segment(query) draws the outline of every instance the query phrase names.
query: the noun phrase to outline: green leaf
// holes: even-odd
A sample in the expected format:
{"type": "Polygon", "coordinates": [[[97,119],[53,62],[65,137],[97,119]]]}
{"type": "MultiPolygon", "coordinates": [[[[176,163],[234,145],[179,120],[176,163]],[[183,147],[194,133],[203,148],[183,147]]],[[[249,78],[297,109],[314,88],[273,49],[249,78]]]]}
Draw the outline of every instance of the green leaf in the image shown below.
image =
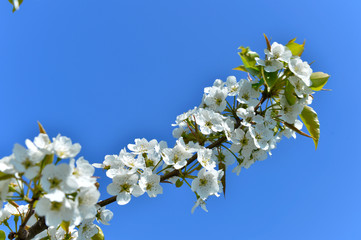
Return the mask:
{"type": "Polygon", "coordinates": [[[6,239],[6,235],[4,231],[0,230],[0,240],[5,240],[6,239]]]}
{"type": "Polygon", "coordinates": [[[0,181],[9,179],[15,176],[8,174],[0,172],[0,181]]]}
{"type": "Polygon", "coordinates": [[[238,48],[241,49],[241,52],[238,53],[240,56],[246,68],[253,67],[256,65],[256,61],[255,58],[260,56],[255,52],[251,51],[249,47],[245,48],[241,46],[241,47],[238,48]]]}
{"type": "Polygon", "coordinates": [[[69,230],[70,222],[68,221],[62,221],[60,225],[65,232],[69,232],[69,230]]]}
{"type": "Polygon", "coordinates": [[[179,179],[177,179],[176,184],[177,189],[178,188],[182,186],[184,182],[179,179]]]}
{"type": "Polygon", "coordinates": [[[102,230],[99,226],[95,226],[98,228],[98,233],[96,234],[92,237],[91,236],[91,240],[104,240],[104,235],[102,230]]]}
{"type": "Polygon", "coordinates": [[[285,89],[285,96],[287,101],[289,105],[294,105],[296,102],[297,98],[295,94],[295,90],[293,85],[288,81],[287,81],[285,89]]]}
{"type": "Polygon", "coordinates": [[[238,48],[242,51],[237,53],[240,55],[240,56],[244,65],[238,66],[240,67],[235,68],[235,70],[239,70],[241,71],[248,72],[254,76],[258,76],[260,72],[260,70],[259,66],[256,66],[256,62],[255,58],[260,56],[257,53],[250,50],[249,47],[246,48],[242,46],[238,48]]]}
{"type": "Polygon", "coordinates": [[[310,78],[312,83],[311,87],[310,88],[315,91],[320,91],[324,86],[327,82],[330,76],[330,75],[327,74],[322,72],[316,72],[312,73],[310,78]]]}
{"type": "Polygon", "coordinates": [[[54,155],[52,154],[50,155],[46,155],[42,161],[42,167],[44,167],[49,164],[53,163],[54,157],[54,155]]]}
{"type": "Polygon", "coordinates": [[[237,70],[245,72],[247,72],[247,69],[243,66],[245,65],[241,65],[235,68],[233,68],[233,70],[237,70]]]}
{"type": "Polygon", "coordinates": [[[320,135],[320,125],[317,114],[311,107],[307,106],[306,105],[300,115],[301,120],[302,120],[313,139],[315,145],[315,149],[317,149],[319,139],[320,135]]]}
{"type": "Polygon", "coordinates": [[[295,42],[296,38],[295,38],[291,40],[285,45],[291,50],[292,54],[292,55],[297,56],[301,56],[304,50],[305,42],[304,40],[303,44],[299,44],[295,42]]]}
{"type": "Polygon", "coordinates": [[[269,88],[272,88],[276,82],[278,78],[278,73],[277,71],[275,72],[264,72],[265,80],[266,83],[269,88]]]}

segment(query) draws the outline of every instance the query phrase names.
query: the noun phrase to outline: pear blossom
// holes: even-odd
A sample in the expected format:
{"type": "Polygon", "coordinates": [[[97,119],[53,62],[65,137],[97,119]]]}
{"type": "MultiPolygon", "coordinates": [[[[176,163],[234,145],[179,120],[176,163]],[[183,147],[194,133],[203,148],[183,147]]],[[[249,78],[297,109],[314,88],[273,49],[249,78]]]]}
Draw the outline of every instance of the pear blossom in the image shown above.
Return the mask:
{"type": "Polygon", "coordinates": [[[234,96],[238,95],[239,92],[241,87],[240,82],[237,82],[237,80],[235,76],[229,76],[228,78],[227,76],[226,84],[228,92],[228,96],[234,96]]]}
{"type": "Polygon", "coordinates": [[[209,93],[205,96],[204,101],[204,102],[207,106],[209,108],[217,112],[221,112],[226,108],[227,104],[226,100],[225,100],[228,94],[228,92],[226,88],[212,87],[211,89],[210,87],[209,93]]]}
{"type": "Polygon", "coordinates": [[[183,167],[187,164],[186,160],[192,156],[192,149],[186,149],[186,147],[182,138],[181,138],[179,139],[178,139],[176,144],[174,148],[167,148],[162,150],[163,161],[168,165],[173,165],[174,169],[179,169],[183,167]]]}
{"type": "Polygon", "coordinates": [[[124,163],[120,160],[118,155],[106,155],[102,164],[95,163],[91,165],[94,166],[95,168],[112,169],[117,169],[122,168],[124,167],[124,163]]]}
{"type": "Polygon", "coordinates": [[[244,120],[240,123],[244,126],[250,127],[253,123],[259,123],[263,122],[263,117],[259,115],[256,115],[255,111],[253,106],[251,106],[246,109],[242,108],[237,109],[237,116],[238,116],[244,120]]]}
{"type": "Polygon", "coordinates": [[[243,79],[241,79],[240,84],[241,85],[240,90],[238,95],[237,100],[239,103],[245,104],[249,106],[255,106],[258,104],[259,100],[255,98],[258,98],[260,94],[260,93],[254,89],[253,90],[252,84],[250,81],[243,79]]]}
{"type": "Polygon", "coordinates": [[[41,133],[36,137],[35,137],[33,142],[36,147],[45,154],[52,154],[53,152],[53,145],[50,140],[47,134],[41,133]]]}
{"type": "Polygon", "coordinates": [[[91,187],[87,187],[87,188],[83,187],[79,189],[79,192],[77,196],[79,215],[84,219],[94,218],[97,213],[97,209],[96,204],[98,202],[100,195],[100,193],[95,186],[91,187]]]}
{"type": "Polygon", "coordinates": [[[254,141],[255,146],[263,150],[268,150],[269,148],[268,140],[269,141],[272,137],[274,132],[264,126],[263,124],[258,124],[254,127],[250,127],[249,132],[250,130],[250,135],[251,135],[254,141]]]}
{"type": "Polygon", "coordinates": [[[270,50],[266,49],[264,51],[267,56],[268,57],[272,59],[283,61],[287,63],[289,62],[291,57],[292,57],[292,52],[285,46],[276,42],[273,42],[270,50]]]}
{"type": "Polygon", "coordinates": [[[113,212],[108,209],[107,210],[105,206],[100,208],[99,208],[96,216],[96,220],[99,222],[100,222],[105,225],[109,225],[109,223],[113,217],[113,212]]]}
{"type": "MultiPolygon", "coordinates": [[[[35,212],[40,216],[45,216],[45,221],[48,226],[57,226],[63,221],[71,221],[73,217],[74,212],[74,208],[73,204],[70,200],[66,198],[64,193],[60,198],[59,196],[53,197],[54,193],[48,194],[39,200],[35,208],[35,212]]],[[[59,195],[60,191],[57,191],[56,194],[59,195]]]]}
{"type": "Polygon", "coordinates": [[[223,131],[223,116],[218,113],[208,110],[204,109],[200,109],[196,115],[195,118],[196,118],[196,122],[200,127],[200,131],[204,134],[208,135],[212,133],[213,132],[219,132],[223,131]]]}
{"type": "Polygon", "coordinates": [[[205,148],[198,151],[197,159],[198,161],[205,169],[210,170],[214,169],[216,166],[215,155],[214,157],[213,152],[211,149],[207,149],[205,148]]]}
{"type": "Polygon", "coordinates": [[[141,138],[143,139],[135,139],[135,144],[128,144],[128,148],[129,150],[135,152],[133,153],[139,154],[146,153],[154,149],[154,147],[159,143],[154,139],[148,142],[145,138],[141,138]]]}
{"type": "Polygon", "coordinates": [[[81,224],[79,228],[78,235],[79,235],[77,239],[80,240],[87,240],[91,239],[94,235],[98,233],[99,230],[97,226],[93,223],[94,219],[85,219],[81,224]]]}
{"type": "Polygon", "coordinates": [[[107,186],[107,191],[110,195],[114,195],[117,196],[116,199],[118,204],[120,205],[124,205],[128,203],[131,199],[131,195],[137,197],[143,194],[144,192],[137,183],[138,181],[138,176],[135,174],[130,174],[123,170],[123,174],[117,175],[112,178],[113,182],[107,186]]]}
{"type": "Polygon", "coordinates": [[[274,72],[279,70],[283,68],[283,64],[279,61],[274,59],[270,59],[262,60],[260,58],[256,57],[255,59],[258,65],[259,65],[263,66],[265,71],[268,72],[274,72]]]}
{"type": "Polygon", "coordinates": [[[295,57],[291,59],[289,63],[289,69],[307,85],[305,86],[311,86],[312,83],[311,82],[310,77],[312,73],[312,70],[309,65],[306,61],[302,61],[299,57],[295,57]]]}
{"type": "Polygon", "coordinates": [[[213,169],[209,170],[207,170],[203,168],[198,172],[198,177],[193,180],[191,186],[192,191],[197,192],[197,193],[201,199],[202,198],[204,200],[209,197],[208,196],[212,195],[216,195],[218,192],[220,188],[218,179],[219,171],[213,169]]]}
{"type": "Polygon", "coordinates": [[[71,158],[69,165],[71,169],[72,174],[76,181],[78,185],[78,187],[89,187],[93,186],[96,182],[96,180],[93,176],[95,170],[93,166],[86,160],[82,157],[80,157],[76,162],[76,168],[75,165],[75,160],[71,158]]]}
{"type": "Polygon", "coordinates": [[[305,106],[297,102],[295,104],[291,105],[288,103],[286,98],[284,97],[280,98],[281,108],[279,111],[279,115],[281,115],[281,117],[280,118],[288,123],[292,124],[294,123],[298,116],[302,111],[304,107],[305,106]]]}
{"type": "MultiPolygon", "coordinates": [[[[40,167],[36,164],[38,163],[42,160],[44,156],[40,151],[36,151],[34,148],[33,151],[29,150],[18,144],[15,144],[13,150],[14,156],[16,156],[10,160],[12,160],[12,164],[17,171],[21,173],[24,173],[25,177],[29,179],[33,179],[39,173],[40,169],[40,167]]],[[[29,142],[27,140],[27,144],[30,145],[29,142]]]]}
{"type": "Polygon", "coordinates": [[[75,157],[80,151],[81,149],[81,147],[79,143],[72,144],[72,142],[70,138],[58,134],[56,138],[53,138],[53,148],[57,156],[62,159],[71,158],[75,157]]]}
{"type": "Polygon", "coordinates": [[[156,197],[158,194],[162,194],[163,193],[163,189],[160,185],[160,176],[152,173],[153,172],[149,169],[147,169],[141,176],[139,181],[139,185],[144,192],[147,192],[148,196],[151,197],[156,197]]]}
{"type": "Polygon", "coordinates": [[[43,174],[41,178],[41,184],[44,190],[49,193],[50,192],[57,190],[61,190],[65,193],[71,193],[75,192],[78,187],[78,184],[75,177],[72,175],[72,171],[71,167],[67,164],[63,163],[63,164],[56,165],[52,164],[47,165],[43,170],[43,174]]]}
{"type": "Polygon", "coordinates": [[[305,94],[311,94],[312,92],[313,91],[309,88],[307,86],[304,81],[300,78],[296,76],[290,76],[288,79],[290,83],[294,86],[296,95],[300,98],[303,98],[305,94]]]}

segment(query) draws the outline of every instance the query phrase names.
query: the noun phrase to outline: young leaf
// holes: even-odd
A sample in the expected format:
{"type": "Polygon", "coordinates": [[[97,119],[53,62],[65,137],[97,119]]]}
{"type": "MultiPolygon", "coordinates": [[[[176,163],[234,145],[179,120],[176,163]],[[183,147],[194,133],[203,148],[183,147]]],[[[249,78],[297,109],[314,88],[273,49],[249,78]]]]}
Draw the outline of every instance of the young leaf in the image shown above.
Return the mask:
{"type": "Polygon", "coordinates": [[[271,45],[269,40],[267,36],[265,35],[267,34],[263,34],[265,38],[267,46],[267,48],[270,52],[271,48],[271,45]]]}
{"type": "Polygon", "coordinates": [[[293,105],[296,103],[297,98],[295,94],[294,86],[288,81],[287,81],[285,89],[285,96],[288,103],[288,104],[293,105]]]}
{"type": "Polygon", "coordinates": [[[327,74],[322,72],[315,72],[313,73],[312,73],[310,78],[312,83],[312,84],[310,88],[315,91],[318,91],[322,90],[322,89],[327,82],[330,76],[330,75],[327,74]]]}
{"type": "Polygon", "coordinates": [[[15,176],[7,174],[6,173],[0,172],[0,181],[9,179],[15,176]]]}
{"type": "Polygon", "coordinates": [[[5,240],[6,239],[6,235],[4,231],[2,230],[0,230],[0,240],[5,240]]]}
{"type": "Polygon", "coordinates": [[[320,135],[320,125],[317,114],[311,107],[307,106],[306,105],[300,115],[301,120],[302,120],[313,139],[315,146],[316,150],[317,148],[320,135]]]}
{"type": "Polygon", "coordinates": [[[260,72],[259,67],[260,66],[256,66],[256,62],[255,58],[260,56],[257,53],[250,50],[248,46],[247,48],[241,46],[241,47],[238,48],[242,51],[237,53],[240,55],[240,56],[244,65],[238,66],[240,67],[235,68],[235,70],[239,70],[243,71],[248,72],[254,76],[258,76],[259,72],[260,72]]]}
{"type": "Polygon", "coordinates": [[[184,182],[179,179],[177,179],[176,184],[177,189],[178,188],[182,186],[184,182]]]}
{"type": "Polygon", "coordinates": [[[46,134],[46,132],[41,123],[39,121],[37,122],[39,127],[39,132],[45,134],[46,134]]]}
{"type": "Polygon", "coordinates": [[[296,38],[295,38],[291,40],[285,45],[291,50],[292,54],[292,55],[297,56],[301,56],[304,50],[305,42],[305,41],[301,44],[295,43],[296,38]]]}
{"type": "Polygon", "coordinates": [[[278,78],[278,73],[277,71],[275,72],[264,72],[265,80],[267,84],[268,87],[269,85],[269,88],[272,88],[276,82],[278,78]]]}
{"type": "Polygon", "coordinates": [[[248,72],[246,68],[245,69],[244,65],[241,65],[235,68],[232,69],[235,70],[240,70],[238,71],[248,72]]]}
{"type": "Polygon", "coordinates": [[[102,230],[99,226],[95,226],[98,228],[98,233],[96,234],[92,237],[91,236],[91,240],[104,240],[104,235],[102,230]]]}

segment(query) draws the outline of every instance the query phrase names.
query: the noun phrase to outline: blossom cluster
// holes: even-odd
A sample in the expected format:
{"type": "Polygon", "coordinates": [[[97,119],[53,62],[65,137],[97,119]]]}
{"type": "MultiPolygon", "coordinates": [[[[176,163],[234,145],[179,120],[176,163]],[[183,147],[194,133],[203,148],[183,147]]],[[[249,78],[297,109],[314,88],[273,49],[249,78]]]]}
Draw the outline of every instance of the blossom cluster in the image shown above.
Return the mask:
{"type": "Polygon", "coordinates": [[[241,47],[240,55],[244,64],[235,69],[249,73],[246,79],[238,79],[234,76],[229,76],[226,80],[216,79],[213,85],[204,89],[203,97],[199,105],[176,117],[172,134],[176,139],[173,147],[164,141],[150,140],[137,138],[134,143],[120,150],[119,154],[105,156],[103,163],[90,163],[82,157],[76,158],[82,147],[77,143],[73,144],[69,138],[59,135],[51,140],[41,126],[41,132],[33,141],[26,139],[26,148],[16,143],[11,155],[0,159],[0,208],[0,223],[8,226],[14,235],[21,236],[21,230],[12,230],[9,226],[8,221],[12,215],[16,223],[21,217],[23,227],[29,228],[39,221],[45,221],[46,227],[39,230],[35,239],[103,239],[100,227],[93,222],[96,220],[107,225],[114,214],[103,206],[115,201],[120,205],[128,204],[132,197],[138,197],[146,193],[152,198],[164,192],[161,183],[174,184],[177,188],[186,185],[195,193],[195,203],[191,213],[199,206],[207,212],[206,201],[212,196],[219,196],[225,192],[226,182],[225,171],[229,168],[239,176],[242,168],[248,169],[255,162],[265,160],[283,137],[296,138],[296,133],[312,138],[317,148],[319,136],[319,124],[316,112],[309,106],[312,102],[314,92],[322,90],[330,76],[321,72],[314,73],[309,64],[300,58],[305,44],[296,44],[294,39],[285,45],[275,42],[271,45],[266,36],[267,47],[264,59],[248,48],[241,47]],[[105,189],[112,197],[98,203],[100,194],[94,173],[95,168],[103,169],[112,182],[105,189]],[[310,135],[301,130],[305,124],[310,135]],[[20,206],[15,202],[26,202],[20,206]]]}
{"type": "Polygon", "coordinates": [[[212,86],[204,88],[204,94],[200,105],[180,115],[176,119],[173,135],[177,140],[175,146],[170,148],[167,143],[154,140],[136,139],[134,144],[128,144],[129,153],[123,148],[119,155],[107,155],[103,164],[95,164],[96,167],[105,169],[112,182],[107,189],[109,194],[115,196],[118,204],[123,205],[129,202],[132,195],[136,197],[146,192],[151,198],[162,192],[161,181],[175,183],[177,187],[182,186],[185,181],[197,197],[195,207],[201,205],[206,211],[205,202],[212,195],[218,196],[223,191],[225,182],[224,171],[236,162],[233,171],[239,174],[242,168],[248,168],[257,161],[265,160],[283,136],[296,138],[296,132],[309,136],[301,131],[303,124],[298,117],[313,100],[311,85],[312,70],[307,62],[301,60],[299,56],[294,54],[287,46],[275,42],[265,50],[265,59],[260,59],[258,54],[247,49],[242,54],[247,55],[249,62],[253,61],[253,77],[237,80],[236,76],[230,76],[224,81],[217,79],[212,86]],[[197,161],[190,167],[193,155],[197,161]],[[179,172],[176,176],[168,174],[175,171],[179,172]],[[267,83],[272,76],[274,82],[267,83]],[[186,180],[191,179],[191,184],[186,180]]]}
{"type": "Polygon", "coordinates": [[[73,144],[70,138],[59,135],[51,140],[46,133],[41,133],[32,141],[28,139],[25,142],[27,148],[15,143],[12,154],[0,160],[1,177],[0,184],[0,194],[1,206],[4,201],[9,201],[0,212],[0,222],[7,225],[7,220],[12,216],[23,219],[30,212],[34,210],[35,214],[30,216],[26,224],[31,227],[40,217],[44,217],[48,230],[37,236],[36,239],[48,236],[53,236],[53,239],[61,239],[58,236],[66,234],[70,228],[72,237],[78,236],[77,239],[87,239],[85,229],[92,229],[93,232],[98,233],[98,228],[93,222],[98,216],[98,220],[106,224],[107,221],[101,219],[109,219],[110,211],[97,206],[100,194],[95,184],[97,179],[93,175],[95,169],[89,162],[82,157],[75,159],[80,151],[81,147],[78,143],[73,144]],[[68,223],[67,229],[57,227],[64,222],[68,223]],[[24,200],[28,204],[22,205],[18,205],[15,201],[24,200]],[[76,225],[82,234],[78,235],[76,225]]]}

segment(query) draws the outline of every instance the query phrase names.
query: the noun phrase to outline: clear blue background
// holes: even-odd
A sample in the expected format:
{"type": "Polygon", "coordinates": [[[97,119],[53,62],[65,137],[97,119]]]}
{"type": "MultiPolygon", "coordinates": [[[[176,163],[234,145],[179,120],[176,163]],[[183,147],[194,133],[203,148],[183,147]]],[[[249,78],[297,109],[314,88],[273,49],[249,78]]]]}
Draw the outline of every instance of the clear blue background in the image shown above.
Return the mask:
{"type": "MultiPolygon", "coordinates": [[[[106,1],[84,0],[25,0],[19,11],[12,15],[10,3],[4,0],[0,4],[0,156],[10,155],[14,143],[24,143],[26,138],[34,139],[38,132],[36,121],[40,121],[52,138],[60,133],[82,144],[81,155],[93,163],[103,161],[105,154],[116,154],[135,138],[166,140],[173,146],[172,125],[177,115],[199,104],[204,87],[211,85],[216,78],[226,79],[227,75],[246,76],[231,69],[241,64],[236,50],[241,44],[261,53],[265,47],[263,32],[273,40],[284,44],[293,37],[298,37],[300,43],[306,38],[306,49],[302,58],[309,62],[315,60],[312,69],[329,73],[331,77],[326,87],[333,91],[316,93],[313,105],[321,122],[321,137],[318,151],[314,150],[313,142],[299,135],[296,140],[284,140],[266,161],[257,163],[237,176],[229,173],[227,177],[227,198],[211,198],[208,202],[209,214],[199,209],[192,216],[190,212],[195,199],[190,189],[164,185],[164,194],[152,200],[145,195],[134,199],[126,206],[110,205],[115,214],[110,226],[103,227],[107,240],[120,239],[230,239],[260,240],[267,239],[361,239],[360,108],[359,97],[361,43],[360,22],[360,1],[212,1],[208,0],[158,1],[141,0],[133,1],[110,0],[106,1]]],[[[101,171],[96,171],[101,180],[102,198],[107,198],[106,185],[110,182],[101,171]]]]}

